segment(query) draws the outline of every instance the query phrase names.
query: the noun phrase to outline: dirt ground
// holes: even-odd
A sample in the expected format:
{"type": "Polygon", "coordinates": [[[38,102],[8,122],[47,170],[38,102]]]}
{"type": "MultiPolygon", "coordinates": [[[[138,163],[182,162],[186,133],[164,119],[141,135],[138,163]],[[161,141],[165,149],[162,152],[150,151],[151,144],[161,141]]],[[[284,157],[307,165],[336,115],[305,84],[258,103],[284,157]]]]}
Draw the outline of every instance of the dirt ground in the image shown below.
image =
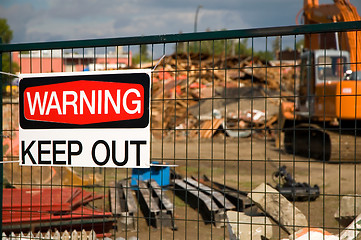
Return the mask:
{"type": "MultiPolygon", "coordinates": [[[[340,205],[340,197],[346,195],[355,195],[361,193],[360,187],[357,183],[361,177],[361,164],[344,164],[326,163],[290,155],[276,148],[275,142],[260,135],[255,134],[247,138],[225,138],[223,134],[218,134],[212,139],[204,139],[184,138],[174,141],[174,135],[166,138],[152,140],[151,156],[153,161],[161,161],[179,166],[174,167],[175,171],[183,176],[200,178],[204,175],[213,180],[243,191],[250,191],[260,184],[265,182],[275,186],[272,174],[278,167],[285,165],[297,182],[306,182],[312,185],[318,184],[321,195],[316,201],[308,202],[296,202],[295,206],[301,210],[308,219],[310,227],[319,227],[337,235],[343,228],[335,219],[334,215],[340,205]]],[[[182,200],[173,194],[171,190],[164,191],[173,202],[175,221],[178,230],[174,231],[165,227],[158,229],[148,227],[142,213],[138,212],[137,219],[138,231],[115,231],[115,236],[127,238],[136,237],[141,240],[148,239],[229,239],[228,228],[218,228],[210,224],[205,224],[197,209],[193,209],[182,200]]],[[[25,188],[27,181],[33,180],[33,184],[41,184],[46,187],[56,184],[61,178],[63,182],[67,179],[65,170],[58,170],[64,175],[56,175],[49,181],[49,173],[55,173],[45,168],[33,167],[21,167],[16,164],[7,164],[4,169],[5,173],[11,171],[13,176],[8,180],[16,185],[16,182],[21,182],[25,188]]],[[[82,179],[92,178],[93,174],[97,176],[96,184],[102,186],[108,186],[117,179],[131,177],[131,170],[121,169],[97,169],[85,168],[76,170],[82,179]]],[[[279,239],[288,235],[273,221],[273,239],[279,239]]],[[[109,211],[109,204],[107,199],[97,200],[96,206],[109,211]]],[[[99,187],[99,191],[104,192],[104,187],[99,187]]]]}
{"type": "MultiPolygon", "coordinates": [[[[361,190],[357,183],[361,176],[360,164],[344,164],[326,163],[299,157],[295,157],[277,149],[274,141],[268,140],[263,137],[256,137],[233,139],[220,135],[210,140],[196,139],[184,139],[174,142],[172,138],[160,140],[153,140],[152,151],[152,159],[159,161],[163,159],[166,163],[179,165],[174,169],[183,176],[193,176],[199,178],[205,175],[212,179],[243,191],[249,191],[263,182],[273,185],[277,184],[273,181],[272,174],[279,166],[285,165],[297,182],[306,182],[312,185],[317,184],[320,188],[321,196],[312,202],[296,202],[295,206],[301,210],[308,219],[310,227],[319,227],[337,235],[344,228],[335,220],[334,215],[339,206],[340,196],[360,194],[361,190]]],[[[173,195],[171,191],[166,191],[175,204],[175,217],[178,230],[174,231],[166,228],[159,229],[149,228],[143,218],[138,219],[139,232],[117,232],[119,236],[125,237],[136,236],[141,239],[228,239],[229,235],[227,228],[218,228],[209,224],[205,224],[197,210],[187,205],[180,199],[173,195]]],[[[273,222],[273,240],[288,235],[273,222]]]]}

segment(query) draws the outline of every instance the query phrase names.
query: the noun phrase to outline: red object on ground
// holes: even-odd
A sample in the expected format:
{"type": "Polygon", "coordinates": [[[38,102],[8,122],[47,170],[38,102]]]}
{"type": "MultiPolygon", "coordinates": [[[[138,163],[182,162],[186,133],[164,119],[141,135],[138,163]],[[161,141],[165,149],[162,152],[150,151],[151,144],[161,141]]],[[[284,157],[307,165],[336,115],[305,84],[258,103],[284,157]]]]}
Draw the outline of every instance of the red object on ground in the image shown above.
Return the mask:
{"type": "Polygon", "coordinates": [[[111,212],[107,212],[84,206],[88,203],[98,199],[104,198],[104,196],[96,194],[78,187],[59,187],[55,188],[50,188],[10,189],[4,189],[3,196],[2,223],[3,231],[22,231],[27,228],[48,230],[48,228],[56,228],[60,226],[63,230],[68,229],[93,229],[99,227],[98,231],[105,232],[111,229],[114,222],[111,212]]]}
{"type": "Polygon", "coordinates": [[[52,212],[66,212],[70,211],[75,208],[88,203],[97,199],[103,198],[102,195],[93,194],[92,192],[82,190],[81,188],[72,187],[64,187],[60,188],[50,188],[34,189],[36,188],[28,189],[4,189],[3,194],[3,210],[12,210],[19,209],[31,211],[52,212]]]}

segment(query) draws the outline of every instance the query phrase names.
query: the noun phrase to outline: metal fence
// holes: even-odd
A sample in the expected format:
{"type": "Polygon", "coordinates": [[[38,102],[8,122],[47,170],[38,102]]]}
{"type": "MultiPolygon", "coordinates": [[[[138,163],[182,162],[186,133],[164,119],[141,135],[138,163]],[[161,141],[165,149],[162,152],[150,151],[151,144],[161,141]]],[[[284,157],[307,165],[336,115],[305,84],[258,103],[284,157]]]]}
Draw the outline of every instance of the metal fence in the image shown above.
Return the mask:
{"type": "Polygon", "coordinates": [[[52,72],[101,71],[120,69],[152,69],[151,79],[150,126],[151,138],[150,161],[154,164],[148,169],[102,168],[59,166],[19,166],[19,97],[18,78],[1,74],[2,91],[1,106],[3,143],[0,148],[3,158],[0,166],[1,178],[2,223],[0,227],[3,239],[23,238],[66,239],[72,238],[146,239],[281,239],[322,236],[326,239],[353,239],[359,232],[358,216],[361,212],[359,157],[358,153],[360,108],[358,84],[358,44],[360,37],[361,22],[342,23],[152,36],[91,40],[0,45],[2,71],[17,73],[47,73],[52,72]],[[315,36],[321,36],[320,46],[328,46],[331,37],[336,35],[334,48],[347,32],[355,37],[354,46],[349,43],[338,44],[347,47],[325,50],[304,51],[302,47],[315,36]]]}

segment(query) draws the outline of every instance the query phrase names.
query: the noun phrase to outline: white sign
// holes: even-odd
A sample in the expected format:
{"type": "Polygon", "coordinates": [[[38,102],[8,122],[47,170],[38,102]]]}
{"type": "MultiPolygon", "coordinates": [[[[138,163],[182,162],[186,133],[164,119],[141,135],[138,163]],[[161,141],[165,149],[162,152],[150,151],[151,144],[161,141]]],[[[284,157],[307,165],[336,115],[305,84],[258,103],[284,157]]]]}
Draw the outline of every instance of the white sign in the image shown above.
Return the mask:
{"type": "Polygon", "coordinates": [[[19,128],[20,164],[30,166],[49,166],[100,167],[145,168],[150,167],[150,76],[151,70],[118,70],[116,71],[57,73],[31,74],[20,75],[19,88],[20,127],[19,128]]]}

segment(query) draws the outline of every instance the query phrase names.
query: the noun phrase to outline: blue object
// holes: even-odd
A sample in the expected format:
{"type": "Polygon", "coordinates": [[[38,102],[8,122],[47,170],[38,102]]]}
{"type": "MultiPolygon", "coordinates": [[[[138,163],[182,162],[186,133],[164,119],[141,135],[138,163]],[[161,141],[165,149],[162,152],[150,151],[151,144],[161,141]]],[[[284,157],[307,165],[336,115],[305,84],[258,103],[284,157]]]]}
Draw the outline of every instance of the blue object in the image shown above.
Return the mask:
{"type": "MultiPolygon", "coordinates": [[[[137,181],[142,180],[140,181],[145,181],[151,179],[155,180],[160,186],[166,186],[170,184],[170,167],[169,167],[162,165],[160,166],[152,166],[149,168],[142,168],[132,169],[131,185],[133,188],[137,185],[137,181]]],[[[158,162],[152,162],[152,164],[158,164],[158,162]]]]}

